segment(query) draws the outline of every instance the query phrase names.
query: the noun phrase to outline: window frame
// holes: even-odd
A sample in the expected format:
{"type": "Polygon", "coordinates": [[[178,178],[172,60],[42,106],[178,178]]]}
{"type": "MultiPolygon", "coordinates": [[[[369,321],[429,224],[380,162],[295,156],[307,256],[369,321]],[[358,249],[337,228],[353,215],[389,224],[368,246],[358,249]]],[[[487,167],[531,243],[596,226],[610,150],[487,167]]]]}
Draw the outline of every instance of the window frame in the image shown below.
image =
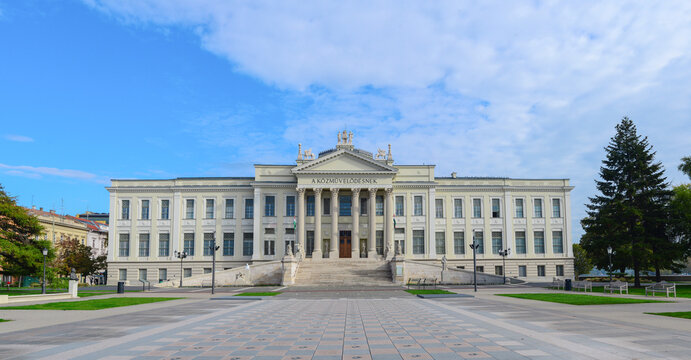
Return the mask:
{"type": "Polygon", "coordinates": [[[158,203],[160,208],[159,215],[159,219],[162,220],[169,220],[170,218],[170,208],[171,200],[167,198],[163,198],[165,199],[159,199],[158,203]],[[167,202],[167,206],[163,206],[164,202],[167,202]],[[165,214],[166,216],[164,217],[164,209],[166,209],[166,213],[165,214]]]}
{"type": "Polygon", "coordinates": [[[195,218],[195,200],[197,199],[191,198],[186,198],[184,199],[185,207],[185,215],[184,219],[189,220],[194,220],[195,218]],[[191,212],[190,211],[190,200],[192,205],[191,208],[191,212]],[[190,218],[190,213],[191,215],[191,217],[190,218]]]}
{"type": "Polygon", "coordinates": [[[425,206],[424,195],[413,195],[413,210],[414,208],[413,216],[425,216],[425,210],[424,212],[425,206]],[[418,201],[419,199],[419,203],[418,205],[418,201]]]}
{"type": "Polygon", "coordinates": [[[287,194],[284,196],[285,208],[285,216],[288,217],[295,217],[296,215],[296,199],[297,199],[296,195],[292,194],[287,194]],[[292,206],[290,201],[288,200],[292,198],[292,206]]]}
{"type": "Polygon", "coordinates": [[[533,230],[533,235],[534,253],[537,254],[544,254],[546,253],[545,242],[545,233],[544,229],[540,230],[533,230]],[[542,232],[541,243],[538,243],[538,239],[537,234],[542,232]],[[541,249],[541,251],[538,250],[541,249]]]}
{"type": "Polygon", "coordinates": [[[158,235],[158,256],[161,257],[166,257],[170,256],[170,233],[162,232],[161,231],[158,235]],[[166,240],[161,240],[161,236],[166,234],[167,238],[166,240]],[[165,242],[167,245],[164,247],[160,245],[165,242]],[[161,253],[165,248],[165,254],[161,253]]]}
{"type": "Polygon", "coordinates": [[[120,199],[120,220],[130,220],[131,218],[131,199],[120,199]],[[127,204],[127,206],[125,206],[125,201],[127,204]]]}
{"type": "Polygon", "coordinates": [[[267,194],[263,196],[264,204],[264,217],[276,217],[276,196],[272,194],[267,194]],[[271,199],[271,202],[268,200],[271,199]]]}
{"type": "Polygon", "coordinates": [[[544,218],[544,199],[541,197],[534,197],[533,200],[533,218],[544,218]],[[538,200],[540,204],[538,208],[537,204],[538,200]],[[538,209],[540,210],[539,215],[538,213],[538,209]]]}
{"type": "Polygon", "coordinates": [[[444,217],[444,199],[442,198],[435,198],[435,219],[443,219],[444,217]]]}
{"type": "Polygon", "coordinates": [[[525,218],[525,198],[521,197],[517,197],[515,198],[514,199],[514,217],[520,219],[525,218]],[[519,207],[516,203],[520,200],[521,202],[520,210],[521,212],[519,217],[518,211],[519,207]]]}
{"type": "Polygon", "coordinates": [[[205,198],[204,201],[204,219],[215,219],[216,205],[215,198],[205,198]],[[211,208],[209,208],[209,202],[211,202],[211,208]],[[211,213],[209,213],[209,210],[211,210],[211,213]]]}
{"type": "Polygon", "coordinates": [[[502,203],[501,198],[491,198],[491,217],[494,218],[501,218],[502,213],[501,208],[502,203]],[[497,208],[495,212],[495,209],[495,201],[497,204],[497,208]]]}
{"type": "Polygon", "coordinates": [[[233,232],[223,232],[223,251],[222,256],[234,256],[234,252],[235,246],[234,247],[235,233],[233,232]],[[226,236],[229,235],[231,236],[226,236]]]}
{"type": "Polygon", "coordinates": [[[235,198],[224,198],[224,204],[223,202],[224,210],[224,219],[234,219],[235,217],[235,198]],[[229,214],[229,210],[230,208],[230,217],[228,216],[229,214]],[[231,206],[229,207],[229,201],[231,206]]]}
{"type": "Polygon", "coordinates": [[[139,257],[147,257],[147,259],[150,255],[150,233],[139,233],[138,236],[138,251],[139,257]],[[143,236],[145,236],[147,240],[143,241],[143,236]],[[145,243],[146,247],[141,246],[145,243]]]}
{"type": "Polygon", "coordinates": [[[139,217],[140,220],[150,220],[151,218],[151,212],[152,204],[151,199],[147,198],[143,198],[145,199],[139,199],[140,212],[139,217]],[[145,201],[147,205],[146,208],[146,217],[144,217],[144,209],[145,209],[144,205],[145,201]]]}
{"type": "Polygon", "coordinates": [[[562,218],[561,203],[562,203],[561,198],[555,197],[556,198],[551,198],[552,206],[552,218],[562,218]],[[555,201],[557,202],[556,207],[555,206],[555,201]]]}
{"type": "Polygon", "coordinates": [[[445,255],[446,253],[446,242],[445,231],[435,231],[435,250],[437,255],[445,255]]]}
{"type": "Polygon", "coordinates": [[[457,255],[465,255],[465,231],[454,231],[453,233],[454,249],[454,254],[457,255]],[[459,237],[457,237],[457,234],[461,234],[460,239],[460,244],[458,244],[459,237]],[[460,248],[460,252],[458,251],[460,248]]]}
{"type": "Polygon", "coordinates": [[[254,208],[255,206],[253,197],[245,197],[243,199],[244,219],[254,219],[254,208]]]}
{"type": "Polygon", "coordinates": [[[405,216],[405,196],[401,195],[395,195],[394,200],[395,216],[405,216]],[[399,201],[400,199],[400,203],[399,205],[399,201]]]}
{"type": "Polygon", "coordinates": [[[475,197],[476,198],[472,198],[472,218],[479,219],[483,218],[483,200],[484,199],[475,197]],[[476,206],[476,201],[478,201],[480,206],[476,206]],[[478,209],[479,211],[475,211],[478,209]],[[479,212],[479,216],[478,213],[478,212],[479,212]]]}
{"type": "Polygon", "coordinates": [[[454,210],[453,215],[454,213],[454,218],[463,218],[464,213],[463,204],[463,198],[460,198],[456,197],[458,198],[453,198],[453,204],[454,210]],[[457,206],[457,202],[460,203],[460,206],[457,206]]]}

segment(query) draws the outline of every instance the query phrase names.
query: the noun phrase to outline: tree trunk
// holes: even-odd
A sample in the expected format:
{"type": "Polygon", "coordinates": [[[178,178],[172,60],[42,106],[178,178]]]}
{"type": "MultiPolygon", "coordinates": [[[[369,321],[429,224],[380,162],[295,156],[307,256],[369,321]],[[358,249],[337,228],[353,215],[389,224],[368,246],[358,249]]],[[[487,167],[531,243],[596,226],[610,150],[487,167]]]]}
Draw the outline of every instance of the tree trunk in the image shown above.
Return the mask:
{"type": "Polygon", "coordinates": [[[657,262],[656,260],[655,269],[656,274],[655,276],[656,282],[660,282],[661,280],[661,275],[660,268],[657,264],[657,262]]]}
{"type": "Polygon", "coordinates": [[[640,287],[640,268],[639,261],[637,257],[634,257],[634,282],[634,286],[636,287],[640,287]]]}

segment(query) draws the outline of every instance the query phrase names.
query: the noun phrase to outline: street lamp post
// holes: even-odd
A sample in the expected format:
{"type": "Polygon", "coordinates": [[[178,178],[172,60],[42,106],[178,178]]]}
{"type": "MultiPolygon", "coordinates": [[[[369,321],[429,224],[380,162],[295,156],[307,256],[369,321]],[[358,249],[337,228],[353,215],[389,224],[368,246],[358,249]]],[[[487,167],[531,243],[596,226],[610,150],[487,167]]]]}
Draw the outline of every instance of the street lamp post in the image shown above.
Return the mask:
{"type": "Polygon", "coordinates": [[[504,285],[506,282],[506,274],[505,261],[505,257],[510,254],[510,248],[508,249],[499,251],[499,255],[502,256],[503,262],[502,270],[503,278],[504,278],[503,281],[504,285]]]}
{"type": "Polygon", "coordinates": [[[612,281],[612,258],[613,250],[611,246],[609,246],[608,245],[607,250],[609,257],[609,278],[610,284],[612,281]]]}
{"type": "Polygon", "coordinates": [[[477,288],[476,273],[477,269],[476,262],[476,250],[479,246],[480,245],[475,242],[473,239],[473,243],[469,245],[470,247],[473,251],[473,276],[474,282],[473,280],[474,287],[474,291],[477,292],[477,288]]]}
{"type": "Polygon", "coordinates": [[[183,285],[183,263],[183,259],[187,257],[187,255],[188,255],[186,251],[181,252],[177,251],[175,251],[175,256],[180,259],[181,263],[180,267],[181,265],[180,289],[183,285]]]}
{"type": "Polygon", "coordinates": [[[213,295],[215,292],[215,255],[216,251],[221,247],[216,245],[216,242],[215,235],[211,245],[212,257],[212,281],[211,294],[213,295]]]}
{"type": "Polygon", "coordinates": [[[42,250],[43,258],[43,275],[42,290],[42,294],[46,294],[46,258],[48,253],[48,249],[47,248],[43,248],[42,250]]]}

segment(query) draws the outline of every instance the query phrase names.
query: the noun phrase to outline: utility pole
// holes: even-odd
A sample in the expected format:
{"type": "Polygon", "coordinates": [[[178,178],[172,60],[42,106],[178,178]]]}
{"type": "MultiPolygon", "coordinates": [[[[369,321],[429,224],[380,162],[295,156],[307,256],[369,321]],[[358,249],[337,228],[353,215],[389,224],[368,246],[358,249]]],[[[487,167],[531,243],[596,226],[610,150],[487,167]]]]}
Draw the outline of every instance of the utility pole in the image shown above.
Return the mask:
{"type": "Polygon", "coordinates": [[[216,251],[221,247],[217,246],[216,243],[215,232],[214,235],[213,241],[211,245],[212,257],[212,283],[211,294],[213,295],[215,292],[215,255],[216,251]]]}
{"type": "Polygon", "coordinates": [[[479,246],[480,245],[475,242],[475,239],[473,239],[473,243],[469,246],[473,251],[473,276],[474,282],[473,280],[474,287],[474,291],[477,292],[477,285],[476,274],[477,270],[476,261],[476,250],[479,246]]]}

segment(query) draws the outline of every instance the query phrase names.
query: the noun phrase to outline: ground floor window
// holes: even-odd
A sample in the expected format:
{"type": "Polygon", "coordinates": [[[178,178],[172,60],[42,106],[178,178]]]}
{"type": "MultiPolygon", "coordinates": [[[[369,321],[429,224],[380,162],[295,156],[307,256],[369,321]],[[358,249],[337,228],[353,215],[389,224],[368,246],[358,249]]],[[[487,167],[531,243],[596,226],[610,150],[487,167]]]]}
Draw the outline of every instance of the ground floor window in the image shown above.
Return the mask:
{"type": "Polygon", "coordinates": [[[502,233],[500,232],[492,232],[492,253],[495,254],[499,254],[499,251],[502,250],[502,233]]]}
{"type": "Polygon", "coordinates": [[[436,253],[440,255],[444,255],[446,253],[445,248],[445,233],[443,232],[437,232],[435,233],[436,253]]]}
{"type": "Polygon", "coordinates": [[[215,242],[214,233],[204,233],[203,238],[203,244],[204,248],[203,252],[204,256],[211,256],[213,255],[215,242]]]}
{"type": "Polygon", "coordinates": [[[167,280],[167,269],[166,269],[163,268],[158,270],[158,278],[159,282],[162,282],[167,280]]]}
{"type": "Polygon", "coordinates": [[[464,232],[460,231],[462,232],[454,232],[454,254],[465,254],[465,245],[464,232]]]}
{"type": "Polygon", "coordinates": [[[170,240],[169,242],[170,237],[169,233],[160,233],[159,236],[159,256],[161,257],[165,257],[169,256],[169,248],[170,240]]]}
{"type": "Polygon", "coordinates": [[[495,275],[503,275],[503,267],[501,266],[495,266],[495,275]]]}
{"type": "Polygon", "coordinates": [[[185,278],[193,276],[192,275],[192,269],[190,268],[184,268],[183,273],[183,275],[185,278]]]}
{"type": "Polygon", "coordinates": [[[148,257],[149,255],[149,234],[147,233],[141,233],[143,234],[139,234],[139,257],[148,257]]]}
{"type": "Polygon", "coordinates": [[[139,269],[139,280],[147,280],[147,269],[139,269]]]}
{"type": "Polygon", "coordinates": [[[537,268],[537,272],[538,276],[543,277],[545,276],[545,266],[543,265],[538,265],[537,268]]]}
{"type": "Polygon", "coordinates": [[[264,255],[275,255],[275,242],[274,240],[266,239],[264,242],[264,255]]]}
{"type": "Polygon", "coordinates": [[[477,272],[484,272],[484,266],[477,266],[476,269],[477,272]]]}
{"type": "Polygon", "coordinates": [[[484,233],[481,231],[475,231],[473,237],[474,235],[473,242],[477,245],[476,252],[478,254],[484,254],[484,233]]]}
{"type": "Polygon", "coordinates": [[[518,276],[521,277],[526,277],[527,275],[527,267],[524,265],[519,265],[518,268],[518,276]]]}
{"type": "Polygon", "coordinates": [[[424,254],[424,230],[413,230],[413,254],[424,254]]]}
{"type": "Polygon", "coordinates": [[[253,233],[243,233],[243,256],[252,256],[253,254],[253,233]]]}
{"type": "Polygon", "coordinates": [[[119,269],[119,280],[125,281],[126,279],[127,281],[127,270],[125,269],[119,269]]]}
{"type": "Polygon", "coordinates": [[[314,249],[314,231],[306,231],[306,256],[311,257],[313,253],[314,249]]]}
{"type": "Polygon", "coordinates": [[[212,268],[204,268],[203,271],[204,274],[208,274],[212,272],[212,268]]]}
{"type": "Polygon", "coordinates": [[[563,253],[563,240],[562,231],[560,230],[558,231],[553,231],[552,233],[553,245],[553,251],[555,254],[559,254],[563,253]]]}
{"type": "Polygon", "coordinates": [[[194,256],[194,233],[185,233],[184,235],[183,233],[184,245],[184,250],[187,254],[189,256],[194,256]]]}
{"type": "Polygon", "coordinates": [[[515,234],[516,249],[516,253],[519,254],[526,254],[526,242],[525,231],[517,231],[515,234]]]}
{"type": "Polygon", "coordinates": [[[381,230],[377,230],[375,240],[376,238],[376,250],[378,255],[383,255],[384,253],[384,246],[383,231],[381,230]]]}
{"type": "Polygon", "coordinates": [[[564,276],[564,265],[556,265],[556,276],[564,276]]]}
{"type": "Polygon", "coordinates": [[[544,254],[545,252],[544,235],[544,231],[535,231],[534,234],[534,250],[536,254],[544,254]]]}
{"type": "Polygon", "coordinates": [[[223,233],[223,255],[226,256],[233,256],[234,254],[234,233],[223,233]]]}

